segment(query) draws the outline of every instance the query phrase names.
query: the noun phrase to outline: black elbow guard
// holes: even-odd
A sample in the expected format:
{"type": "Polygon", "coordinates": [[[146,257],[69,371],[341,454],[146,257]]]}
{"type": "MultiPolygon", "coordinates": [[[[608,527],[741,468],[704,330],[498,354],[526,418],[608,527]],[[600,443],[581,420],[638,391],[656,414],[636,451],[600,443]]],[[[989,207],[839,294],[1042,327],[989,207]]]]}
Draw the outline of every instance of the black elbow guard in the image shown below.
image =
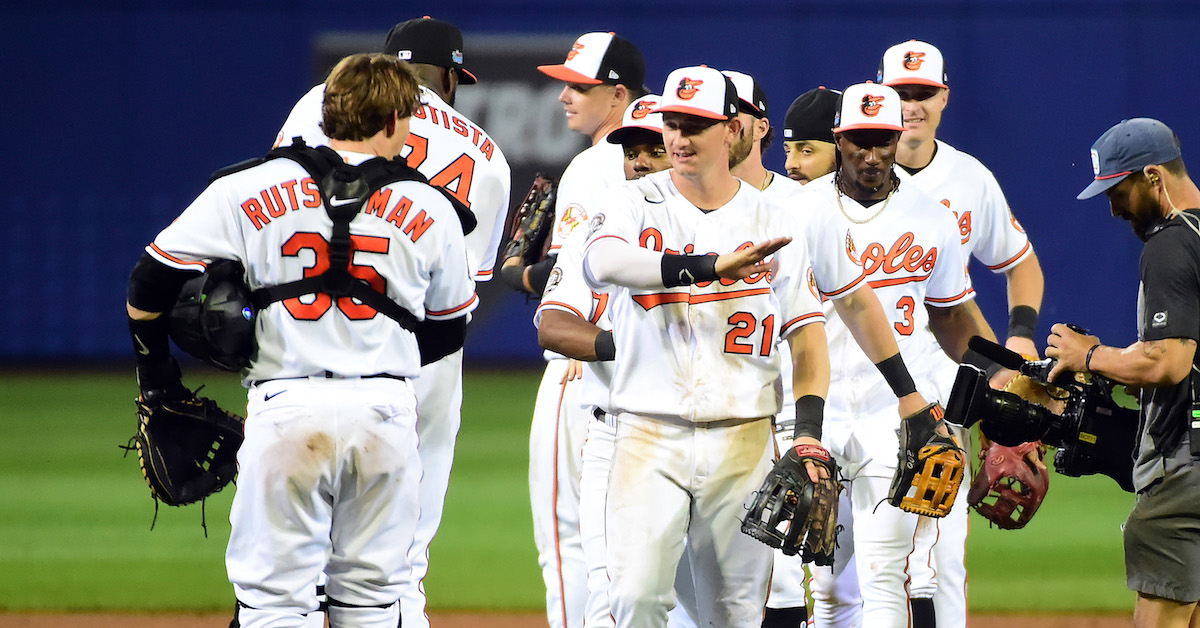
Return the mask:
{"type": "Polygon", "coordinates": [[[163,264],[147,253],[143,253],[131,272],[127,292],[127,302],[134,307],[147,312],[162,313],[169,312],[177,301],[181,288],[186,281],[197,276],[196,272],[176,269],[163,264]]]}
{"type": "Polygon", "coordinates": [[[421,322],[414,331],[420,352],[422,366],[435,362],[449,355],[462,348],[464,344],[467,324],[467,315],[447,320],[433,320],[427,319],[421,322]]]}

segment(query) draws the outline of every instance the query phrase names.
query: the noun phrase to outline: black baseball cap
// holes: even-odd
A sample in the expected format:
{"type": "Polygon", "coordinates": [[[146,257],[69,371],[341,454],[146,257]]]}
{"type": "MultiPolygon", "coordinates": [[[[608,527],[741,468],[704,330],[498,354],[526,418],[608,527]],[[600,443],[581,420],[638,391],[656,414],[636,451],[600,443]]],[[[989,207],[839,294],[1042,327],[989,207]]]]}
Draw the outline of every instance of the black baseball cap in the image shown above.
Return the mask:
{"type": "Polygon", "coordinates": [[[384,52],[398,56],[402,60],[413,63],[420,63],[455,69],[460,84],[476,84],[477,78],[463,66],[464,59],[462,34],[456,26],[444,21],[425,16],[396,24],[387,35],[384,52]]]}
{"type": "Polygon", "coordinates": [[[738,71],[725,70],[721,72],[730,79],[735,87],[740,101],[739,109],[743,112],[760,119],[768,117],[767,102],[765,92],[761,86],[752,76],[738,71]]]}
{"type": "Polygon", "coordinates": [[[785,114],[783,137],[784,141],[816,140],[834,144],[832,129],[837,114],[841,96],[841,92],[821,86],[806,92],[794,100],[785,114]]]}
{"type": "Polygon", "coordinates": [[[634,89],[643,88],[645,78],[645,65],[643,56],[637,47],[629,41],[611,32],[595,32],[582,35],[576,40],[562,64],[538,66],[538,70],[558,80],[587,85],[622,85],[634,89]]]}

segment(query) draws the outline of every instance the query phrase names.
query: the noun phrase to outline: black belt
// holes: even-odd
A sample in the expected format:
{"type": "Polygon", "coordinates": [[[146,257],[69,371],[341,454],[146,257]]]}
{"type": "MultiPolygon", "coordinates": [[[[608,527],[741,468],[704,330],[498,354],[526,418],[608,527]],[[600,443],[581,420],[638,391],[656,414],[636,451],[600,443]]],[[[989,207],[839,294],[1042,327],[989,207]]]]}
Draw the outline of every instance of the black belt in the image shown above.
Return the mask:
{"type": "Polygon", "coordinates": [[[260,380],[254,380],[249,383],[253,387],[270,381],[283,380],[292,380],[316,378],[322,377],[326,379],[361,379],[386,378],[404,381],[407,377],[385,373],[357,376],[343,376],[326,370],[321,373],[316,373],[310,376],[302,376],[275,378],[260,380]]]}

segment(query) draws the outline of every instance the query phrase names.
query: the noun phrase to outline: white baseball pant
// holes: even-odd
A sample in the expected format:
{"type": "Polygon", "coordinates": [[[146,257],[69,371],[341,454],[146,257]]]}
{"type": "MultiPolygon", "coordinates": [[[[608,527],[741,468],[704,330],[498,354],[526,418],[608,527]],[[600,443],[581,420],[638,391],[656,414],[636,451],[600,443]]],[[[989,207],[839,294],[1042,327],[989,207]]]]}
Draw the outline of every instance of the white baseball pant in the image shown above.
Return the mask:
{"type": "Polygon", "coordinates": [[[417,457],[415,399],[409,382],[386,378],[354,379],[280,379],[256,385],[249,392],[245,440],[238,454],[239,480],[230,513],[232,528],[226,559],[229,577],[242,607],[237,616],[242,628],[283,627],[303,628],[306,614],[317,608],[315,584],[322,569],[328,576],[327,595],[345,606],[331,606],[330,618],[335,624],[391,628],[398,624],[403,575],[409,570],[406,550],[415,530],[418,512],[417,487],[422,468],[417,457]]]}
{"type": "Polygon", "coordinates": [[[529,480],[535,542],[546,588],[547,616],[551,628],[581,628],[588,599],[587,572],[580,530],[580,484],[583,444],[586,437],[590,415],[579,403],[582,378],[563,382],[569,359],[548,360],[538,392],[530,432],[530,457],[529,480]]]}
{"type": "Polygon", "coordinates": [[[621,413],[618,424],[606,509],[606,538],[614,540],[607,546],[611,607],[617,627],[665,627],[669,610],[674,604],[674,587],[678,565],[685,550],[689,555],[698,604],[696,620],[699,625],[760,628],[770,569],[771,549],[740,531],[741,521],[751,494],[758,489],[771,465],[772,451],[770,420],[726,421],[706,425],[670,418],[650,418],[621,413]]]}

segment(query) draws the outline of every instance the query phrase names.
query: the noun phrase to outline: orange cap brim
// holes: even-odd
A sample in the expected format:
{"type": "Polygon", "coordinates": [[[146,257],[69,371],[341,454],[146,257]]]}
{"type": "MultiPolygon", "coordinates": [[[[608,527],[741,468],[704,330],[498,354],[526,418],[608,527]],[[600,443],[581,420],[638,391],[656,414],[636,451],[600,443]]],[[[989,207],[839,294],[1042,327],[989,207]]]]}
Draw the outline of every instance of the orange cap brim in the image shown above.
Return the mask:
{"type": "Polygon", "coordinates": [[[593,85],[600,85],[602,81],[570,69],[563,64],[545,65],[537,66],[538,70],[551,77],[566,82],[593,85]]]}

